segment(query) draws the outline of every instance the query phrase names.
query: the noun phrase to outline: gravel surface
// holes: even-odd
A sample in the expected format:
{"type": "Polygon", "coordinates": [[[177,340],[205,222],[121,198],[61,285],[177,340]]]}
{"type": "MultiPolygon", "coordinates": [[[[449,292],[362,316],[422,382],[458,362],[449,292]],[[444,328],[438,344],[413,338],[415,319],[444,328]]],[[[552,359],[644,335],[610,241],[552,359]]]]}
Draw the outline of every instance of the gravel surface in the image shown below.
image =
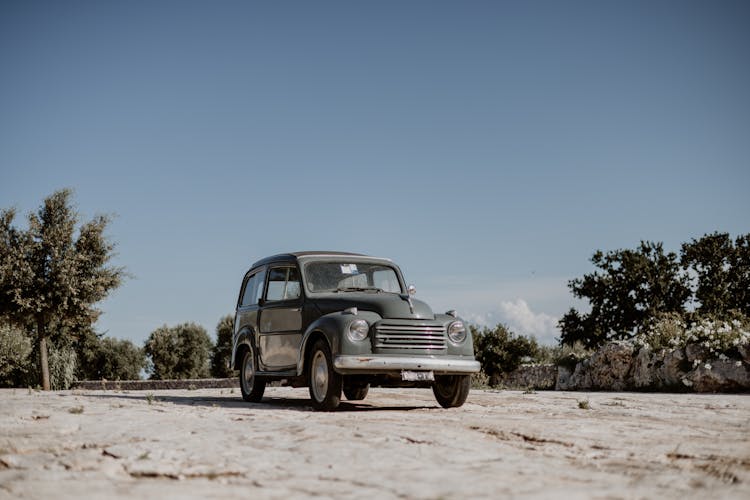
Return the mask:
{"type": "Polygon", "coordinates": [[[303,498],[314,496],[341,498],[485,498],[512,497],[621,498],[750,498],[750,395],[727,395],[473,391],[463,408],[444,410],[437,405],[428,389],[372,389],[365,402],[343,404],[337,413],[312,412],[306,389],[269,388],[262,404],[244,404],[237,389],[138,391],[70,391],[46,393],[23,390],[0,390],[0,498],[237,498],[303,498]]]}

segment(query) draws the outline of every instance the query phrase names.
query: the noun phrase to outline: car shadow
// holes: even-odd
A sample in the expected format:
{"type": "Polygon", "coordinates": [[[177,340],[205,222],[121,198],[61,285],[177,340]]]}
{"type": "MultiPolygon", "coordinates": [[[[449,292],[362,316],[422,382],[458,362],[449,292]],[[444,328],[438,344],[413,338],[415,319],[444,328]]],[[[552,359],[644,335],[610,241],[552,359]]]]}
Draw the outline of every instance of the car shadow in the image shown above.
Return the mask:
{"type": "MultiPolygon", "coordinates": [[[[229,408],[263,410],[286,410],[306,412],[315,411],[309,399],[297,398],[265,397],[258,403],[249,403],[244,401],[240,395],[214,396],[203,396],[161,395],[157,392],[144,394],[129,392],[109,394],[96,393],[92,394],[85,394],[85,397],[102,399],[143,401],[156,405],[164,403],[187,406],[229,408]]],[[[360,402],[342,401],[336,412],[406,411],[440,409],[439,405],[430,406],[430,405],[381,406],[360,402]]]]}

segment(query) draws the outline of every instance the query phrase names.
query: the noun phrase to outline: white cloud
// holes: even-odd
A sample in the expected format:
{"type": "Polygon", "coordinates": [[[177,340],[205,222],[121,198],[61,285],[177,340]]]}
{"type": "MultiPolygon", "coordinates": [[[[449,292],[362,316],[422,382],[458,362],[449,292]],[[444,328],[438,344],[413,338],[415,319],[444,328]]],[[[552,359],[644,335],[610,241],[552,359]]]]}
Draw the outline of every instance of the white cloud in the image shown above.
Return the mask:
{"type": "Polygon", "coordinates": [[[436,313],[455,309],[461,317],[470,322],[482,326],[493,327],[500,323],[507,325],[515,333],[534,337],[542,344],[556,344],[560,333],[557,327],[558,320],[572,305],[584,311],[587,305],[572,296],[567,286],[570,277],[561,276],[553,277],[536,277],[514,281],[480,282],[463,281],[459,278],[447,279],[435,277],[431,280],[425,280],[425,285],[421,288],[417,282],[418,298],[426,301],[436,313]]]}
{"type": "Polygon", "coordinates": [[[519,298],[513,301],[502,301],[496,310],[481,314],[467,314],[467,319],[482,326],[492,327],[500,323],[506,324],[513,333],[534,337],[542,344],[555,344],[560,333],[557,327],[558,318],[542,312],[534,313],[525,300],[519,298]]]}
{"type": "Polygon", "coordinates": [[[501,312],[507,319],[509,326],[517,328],[518,333],[535,336],[540,341],[544,343],[553,342],[555,338],[559,333],[557,327],[558,319],[545,313],[534,313],[523,299],[518,299],[514,302],[503,302],[500,304],[501,312]]]}

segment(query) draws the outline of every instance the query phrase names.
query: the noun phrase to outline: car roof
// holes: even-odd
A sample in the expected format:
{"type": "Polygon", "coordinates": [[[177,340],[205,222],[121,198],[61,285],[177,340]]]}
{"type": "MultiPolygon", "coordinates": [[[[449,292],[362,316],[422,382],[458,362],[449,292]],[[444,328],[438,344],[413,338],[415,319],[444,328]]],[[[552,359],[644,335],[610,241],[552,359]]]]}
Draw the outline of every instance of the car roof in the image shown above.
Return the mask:
{"type": "Polygon", "coordinates": [[[365,257],[368,255],[356,253],[335,251],[301,251],[297,252],[292,252],[273,255],[262,259],[254,263],[250,269],[273,262],[296,262],[297,259],[301,257],[324,256],[342,256],[365,257]]]}

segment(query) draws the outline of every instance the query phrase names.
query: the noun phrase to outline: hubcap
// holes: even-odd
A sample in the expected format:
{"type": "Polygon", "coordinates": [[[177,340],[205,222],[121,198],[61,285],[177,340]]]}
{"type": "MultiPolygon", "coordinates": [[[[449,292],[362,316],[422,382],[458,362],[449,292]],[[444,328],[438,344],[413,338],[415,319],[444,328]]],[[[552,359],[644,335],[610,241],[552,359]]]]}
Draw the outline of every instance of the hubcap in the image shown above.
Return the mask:
{"type": "Polygon", "coordinates": [[[316,400],[320,402],[324,400],[326,396],[328,385],[328,368],[326,358],[323,352],[317,351],[314,356],[312,362],[312,377],[311,384],[316,400]]]}
{"type": "Polygon", "coordinates": [[[253,356],[251,351],[245,355],[243,366],[243,381],[245,392],[248,393],[252,390],[254,378],[254,371],[253,356]]]}

